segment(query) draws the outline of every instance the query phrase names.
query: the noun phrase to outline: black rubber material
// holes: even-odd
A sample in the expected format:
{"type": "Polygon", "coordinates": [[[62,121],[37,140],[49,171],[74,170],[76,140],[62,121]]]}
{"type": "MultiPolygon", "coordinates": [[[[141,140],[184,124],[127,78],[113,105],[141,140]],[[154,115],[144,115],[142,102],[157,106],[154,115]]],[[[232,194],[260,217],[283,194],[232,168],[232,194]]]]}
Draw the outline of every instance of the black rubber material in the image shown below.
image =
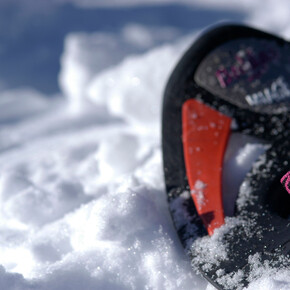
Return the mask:
{"type": "MultiPolygon", "coordinates": [[[[260,254],[262,262],[268,259],[274,267],[279,267],[283,263],[277,257],[285,257],[289,267],[290,241],[290,228],[289,219],[290,199],[286,191],[281,190],[279,179],[290,169],[290,118],[289,107],[280,112],[270,113],[261,112],[241,107],[231,102],[213,94],[198,85],[194,77],[202,61],[217,48],[231,41],[236,40],[242,42],[246,39],[268,40],[287,52],[289,43],[284,40],[273,35],[244,26],[238,25],[228,25],[215,28],[205,33],[192,45],[182,58],[169,79],[164,95],[162,127],[162,143],[165,181],[171,213],[181,241],[188,251],[192,243],[199,237],[207,235],[190,197],[185,199],[182,193],[189,189],[185,169],[181,136],[182,132],[181,109],[184,102],[189,99],[194,98],[216,110],[233,118],[236,122],[235,131],[263,139],[272,145],[262,157],[256,162],[244,181],[251,186],[251,201],[237,208],[236,215],[246,220],[251,220],[253,234],[249,237],[244,232],[250,229],[237,226],[224,236],[228,245],[228,258],[218,266],[212,264],[210,270],[205,270],[203,262],[195,264],[207,280],[219,289],[237,289],[247,285],[250,268],[247,257],[256,253],[260,254]],[[216,271],[222,268],[225,274],[231,275],[239,269],[245,274],[238,285],[230,287],[221,282],[216,271]],[[180,205],[177,211],[176,204],[180,205]]],[[[197,254],[193,248],[190,252],[192,259],[197,254]]],[[[290,74],[287,72],[285,80],[289,79],[290,74]]],[[[240,199],[244,193],[240,192],[240,199]]]]}

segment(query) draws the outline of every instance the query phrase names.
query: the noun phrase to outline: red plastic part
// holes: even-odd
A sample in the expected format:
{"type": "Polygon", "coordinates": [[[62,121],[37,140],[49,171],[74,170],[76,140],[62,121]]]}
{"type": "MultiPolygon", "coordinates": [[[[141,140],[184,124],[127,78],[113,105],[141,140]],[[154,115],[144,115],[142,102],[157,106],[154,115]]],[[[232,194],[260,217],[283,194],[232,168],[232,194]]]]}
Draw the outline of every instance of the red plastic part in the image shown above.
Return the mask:
{"type": "Polygon", "coordinates": [[[222,198],[222,185],[221,181],[222,175],[222,167],[223,159],[230,131],[231,118],[228,117],[194,99],[190,99],[183,104],[182,113],[182,137],[186,172],[191,192],[197,211],[201,218],[207,230],[209,235],[213,235],[214,230],[224,224],[224,216],[222,198]]]}

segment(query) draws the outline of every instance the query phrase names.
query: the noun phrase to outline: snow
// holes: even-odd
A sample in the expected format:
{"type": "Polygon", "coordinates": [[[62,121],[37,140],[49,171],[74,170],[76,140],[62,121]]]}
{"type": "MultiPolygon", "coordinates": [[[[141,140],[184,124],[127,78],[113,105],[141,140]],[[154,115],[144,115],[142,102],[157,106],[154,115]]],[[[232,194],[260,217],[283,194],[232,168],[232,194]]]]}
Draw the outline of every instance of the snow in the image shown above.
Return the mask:
{"type": "Polygon", "coordinates": [[[170,73],[179,57],[184,52],[189,43],[187,38],[173,46],[165,45],[156,49],[153,49],[141,56],[131,56],[119,64],[117,68],[107,70],[100,76],[94,78],[89,86],[88,92],[88,96],[91,101],[97,104],[102,103],[113,116],[120,117],[130,123],[140,131],[144,132],[148,131],[152,134],[158,135],[161,129],[160,124],[162,99],[160,99],[170,73]],[[154,70],[148,75],[148,70],[144,63],[148,65],[154,66],[154,70]],[[155,65],[158,58],[158,66],[155,65]],[[167,67],[166,71],[163,67],[167,67]]]}
{"type": "Polygon", "coordinates": [[[191,190],[191,194],[196,196],[197,204],[197,205],[200,211],[202,208],[206,203],[206,201],[204,195],[204,188],[206,188],[206,184],[200,180],[197,180],[194,185],[193,189],[191,190]]]}
{"type": "Polygon", "coordinates": [[[232,241],[225,238],[227,234],[232,234],[230,231],[238,226],[240,231],[244,231],[244,235],[250,240],[253,233],[259,231],[259,227],[252,218],[239,216],[241,217],[225,217],[225,225],[215,230],[213,235],[211,237],[207,236],[195,240],[191,247],[191,251],[193,254],[193,265],[197,267],[201,266],[202,271],[211,271],[218,268],[216,272],[217,277],[216,281],[226,289],[280,289],[289,289],[289,276],[290,272],[289,265],[289,258],[282,256],[279,257],[278,262],[265,260],[263,263],[259,253],[248,256],[248,264],[250,267],[249,275],[245,277],[244,269],[238,269],[232,272],[226,273],[226,269],[222,268],[226,265],[221,262],[227,261],[228,257],[227,249],[232,241]],[[245,278],[251,283],[245,288],[242,285],[243,281],[245,278]],[[277,262],[279,266],[279,271],[275,265],[277,262]]]}
{"type": "MultiPolygon", "coordinates": [[[[0,92],[0,262],[0,289],[14,290],[109,289],[215,289],[199,275],[193,272],[189,261],[179,241],[169,213],[164,186],[160,141],[160,126],[162,94],[167,78],[179,58],[205,25],[212,24],[210,20],[198,18],[194,26],[187,29],[180,18],[170,25],[159,20],[153,24],[124,22],[119,29],[108,29],[71,31],[65,36],[58,77],[60,92],[53,97],[43,91],[38,91],[39,85],[37,79],[34,86],[8,88],[5,84],[0,92]]],[[[165,8],[177,3],[186,10],[209,9],[215,15],[227,15],[231,12],[242,11],[242,20],[286,36],[290,37],[289,14],[289,4],[286,0],[276,1],[186,1],[150,1],[151,5],[161,5],[165,8]]],[[[228,213],[232,213],[233,203],[240,184],[254,159],[265,150],[266,145],[257,140],[246,140],[238,136],[231,136],[232,145],[225,162],[224,180],[227,187],[225,191],[231,201],[226,206],[228,213]],[[229,175],[234,178],[230,181],[226,179],[229,175]]],[[[150,4],[146,1],[127,0],[121,1],[99,1],[57,0],[36,5],[34,1],[23,0],[14,5],[26,6],[16,24],[20,26],[29,21],[32,9],[40,10],[53,4],[56,11],[65,3],[72,3],[83,12],[105,6],[120,15],[126,7],[139,6],[141,10],[150,4]]],[[[283,270],[276,273],[267,268],[264,276],[253,276],[253,280],[248,289],[290,289],[289,271],[283,270]]],[[[204,245],[210,250],[203,252],[212,263],[226,256],[217,234],[204,245]]],[[[182,196],[185,202],[191,195],[185,191],[182,196]]],[[[3,73],[0,85],[8,83],[3,73]]],[[[173,204],[174,210],[180,210],[182,204],[173,204]]],[[[231,217],[229,224],[234,226],[237,222],[231,217]]],[[[238,281],[239,275],[225,282],[238,281]]],[[[20,32],[15,30],[13,35],[16,39],[20,32]]],[[[111,19],[103,19],[109,26],[111,19]]],[[[6,49],[1,43],[0,53],[6,49]]],[[[255,265],[259,263],[257,258],[252,260],[255,265]]],[[[3,1],[1,5],[7,5],[8,1],[3,1]]],[[[244,184],[246,196],[248,188],[244,184]]]]}
{"type": "MultiPolygon", "coordinates": [[[[59,82],[63,92],[69,97],[76,110],[79,109],[82,102],[84,102],[84,96],[88,97],[98,104],[106,103],[110,102],[116,105],[116,99],[122,98],[123,94],[117,92],[125,93],[123,88],[127,87],[129,93],[134,94],[134,87],[140,92],[138,85],[147,85],[147,82],[157,82],[159,90],[163,88],[158,82],[165,81],[170,70],[163,70],[162,57],[164,50],[160,49],[155,54],[149,53],[149,55],[137,58],[133,56],[142,53],[167,41],[171,41],[181,36],[178,30],[169,27],[161,28],[156,27],[150,28],[135,24],[128,24],[119,33],[74,33],[67,36],[65,40],[64,49],[64,53],[61,60],[62,65],[59,77],[59,82]],[[144,61],[151,63],[156,60],[159,56],[160,65],[151,77],[153,79],[148,79],[147,69],[144,66],[144,61]],[[125,61],[117,70],[115,65],[122,61],[125,61]],[[98,74],[107,69],[107,73],[98,74]],[[144,78],[143,82],[140,81],[139,77],[144,78]],[[127,55],[131,56],[124,60],[127,55]],[[119,84],[122,88],[118,88],[119,84]]],[[[181,52],[176,51],[172,51],[172,66],[177,59],[181,52]]],[[[167,53],[164,60],[168,60],[167,53]]],[[[147,106],[147,101],[142,103],[147,106]]],[[[123,105],[124,101],[118,101],[123,105]]]]}

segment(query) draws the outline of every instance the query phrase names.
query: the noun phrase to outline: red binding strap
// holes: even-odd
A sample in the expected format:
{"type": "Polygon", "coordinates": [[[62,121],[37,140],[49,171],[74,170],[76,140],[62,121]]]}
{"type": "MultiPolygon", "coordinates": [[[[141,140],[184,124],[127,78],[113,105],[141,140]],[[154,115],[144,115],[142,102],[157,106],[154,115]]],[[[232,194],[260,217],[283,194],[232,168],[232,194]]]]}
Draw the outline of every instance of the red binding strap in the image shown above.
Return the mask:
{"type": "Polygon", "coordinates": [[[231,118],[228,117],[193,99],[190,99],[183,104],[182,111],[182,137],[186,172],[191,192],[197,211],[201,218],[209,234],[212,235],[215,229],[221,226],[224,222],[224,216],[222,198],[222,186],[221,184],[223,159],[230,130],[231,118]]]}

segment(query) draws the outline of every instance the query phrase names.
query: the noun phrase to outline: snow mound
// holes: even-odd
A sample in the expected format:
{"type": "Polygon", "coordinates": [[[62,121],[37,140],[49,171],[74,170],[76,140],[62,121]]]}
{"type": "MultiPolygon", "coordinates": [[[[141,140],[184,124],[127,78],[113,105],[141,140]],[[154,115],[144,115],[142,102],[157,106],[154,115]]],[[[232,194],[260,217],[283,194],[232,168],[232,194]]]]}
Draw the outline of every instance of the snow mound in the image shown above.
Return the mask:
{"type": "MultiPolygon", "coordinates": [[[[110,82],[110,76],[99,79],[98,74],[104,70],[113,67],[122,61],[129,55],[141,54],[150,49],[162,43],[178,38],[180,33],[176,29],[168,27],[155,27],[151,28],[135,24],[131,24],[124,27],[120,33],[74,33],[67,36],[65,40],[64,51],[61,61],[61,71],[59,77],[60,86],[64,93],[71,101],[72,106],[76,110],[80,110],[81,106],[86,100],[87,95],[95,95],[97,90],[99,97],[93,99],[97,99],[101,102],[105,101],[107,97],[103,90],[90,83],[94,80],[99,83],[105,82],[104,89],[108,88],[107,82],[110,82]]],[[[130,68],[130,64],[118,70],[113,68],[113,81],[124,87],[131,86],[130,81],[130,76],[122,71],[130,68]]],[[[136,86],[138,80],[138,75],[134,81],[136,86]]],[[[124,91],[119,86],[119,92],[124,91]]],[[[164,64],[160,61],[160,67],[164,64]]],[[[162,70],[163,74],[168,70],[162,70]]],[[[141,58],[140,62],[146,60],[141,58]]],[[[143,69],[139,68],[137,72],[143,69]]],[[[160,75],[160,68],[158,71],[160,75]]]]}
{"type": "MultiPolygon", "coordinates": [[[[128,69],[142,77],[143,84],[132,91],[138,100],[143,99],[143,90],[150,91],[150,98],[145,98],[141,107],[134,108],[138,102],[129,105],[133,100],[127,90],[129,84],[125,83],[119,87],[120,101],[122,110],[117,114],[111,110],[111,103],[93,106],[83,106],[77,114],[68,108],[69,102],[58,98],[50,100],[42,114],[30,115],[20,122],[6,124],[0,128],[0,134],[7,134],[8,139],[0,142],[0,208],[1,255],[0,262],[3,266],[3,279],[12,280],[14,284],[10,285],[6,282],[6,289],[67,289],[174,289],[205,288],[207,284],[202,278],[194,274],[179,242],[169,214],[164,190],[159,133],[155,127],[160,128],[159,114],[163,87],[170,70],[186,45],[188,40],[182,40],[171,46],[167,45],[138,56],[128,58],[104,72],[94,73],[93,83],[98,82],[98,78],[103,79],[108,72],[115,76],[119,71],[128,69]],[[148,60],[153,65],[155,59],[162,58],[163,71],[159,66],[154,79],[147,80],[148,70],[141,64],[148,60]],[[147,109],[151,106],[156,106],[155,112],[148,117],[141,110],[142,106],[147,109]],[[8,132],[14,132],[18,137],[14,140],[8,132]],[[109,115],[102,112],[104,107],[108,109],[109,115]],[[153,130],[139,130],[148,126],[153,130]],[[116,119],[116,115],[128,123],[116,119]]],[[[27,105],[37,103],[34,99],[26,98],[27,105]]],[[[109,90],[109,98],[113,98],[112,94],[109,90]]]]}
{"type": "Polygon", "coordinates": [[[170,73],[178,59],[187,46],[188,40],[186,39],[174,46],[165,46],[151,51],[141,56],[129,57],[117,67],[106,71],[92,80],[88,88],[88,95],[91,100],[99,105],[104,105],[112,115],[120,117],[137,127],[144,132],[149,130],[158,134],[160,131],[160,124],[162,100],[162,96],[165,85],[170,73]],[[147,65],[154,67],[148,76],[147,65]]]}

